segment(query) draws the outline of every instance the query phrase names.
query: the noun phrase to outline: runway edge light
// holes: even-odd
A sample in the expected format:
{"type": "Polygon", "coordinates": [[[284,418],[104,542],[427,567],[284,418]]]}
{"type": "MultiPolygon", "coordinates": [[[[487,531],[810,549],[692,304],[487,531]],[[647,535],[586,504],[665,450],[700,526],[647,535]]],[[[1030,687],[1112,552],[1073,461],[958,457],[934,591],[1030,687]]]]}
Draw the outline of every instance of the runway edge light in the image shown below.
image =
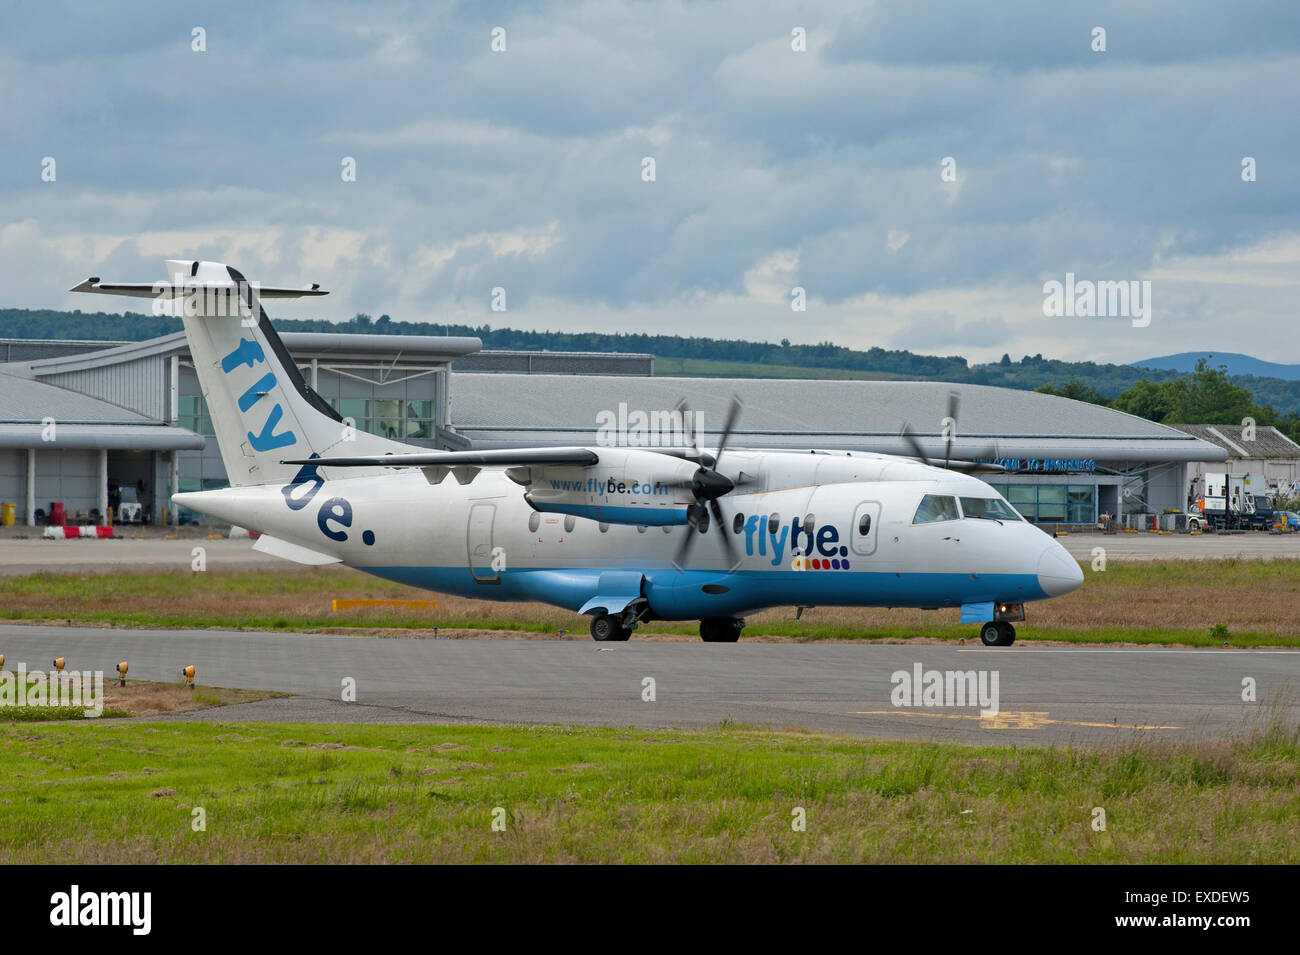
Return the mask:
{"type": "Polygon", "coordinates": [[[123,661],[118,663],[116,667],[119,677],[119,686],[125,687],[126,683],[126,675],[128,671],[128,661],[123,661]]]}
{"type": "Polygon", "coordinates": [[[189,688],[194,689],[194,681],[196,669],[193,665],[188,665],[182,670],[182,674],[189,688]]]}
{"type": "Polygon", "coordinates": [[[65,667],[67,662],[65,657],[57,657],[52,663],[58,673],[62,673],[65,667]]]}

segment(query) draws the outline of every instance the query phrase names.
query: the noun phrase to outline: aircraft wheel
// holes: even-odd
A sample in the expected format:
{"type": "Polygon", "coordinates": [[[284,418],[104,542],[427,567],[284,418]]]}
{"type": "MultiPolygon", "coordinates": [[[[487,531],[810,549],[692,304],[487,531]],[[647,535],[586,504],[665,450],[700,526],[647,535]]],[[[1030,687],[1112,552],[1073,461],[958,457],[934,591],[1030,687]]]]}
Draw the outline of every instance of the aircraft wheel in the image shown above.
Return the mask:
{"type": "Polygon", "coordinates": [[[608,614],[600,614],[593,617],[590,624],[590,632],[594,639],[601,642],[627,641],[630,637],[630,631],[621,626],[618,618],[608,614]]]}
{"type": "Polygon", "coordinates": [[[1015,629],[1011,624],[1003,622],[988,622],[983,625],[980,631],[980,638],[985,646],[1009,646],[1015,641],[1015,629]]]}
{"type": "Polygon", "coordinates": [[[703,642],[738,642],[744,623],[743,619],[732,617],[716,617],[701,620],[699,630],[703,642]]]}

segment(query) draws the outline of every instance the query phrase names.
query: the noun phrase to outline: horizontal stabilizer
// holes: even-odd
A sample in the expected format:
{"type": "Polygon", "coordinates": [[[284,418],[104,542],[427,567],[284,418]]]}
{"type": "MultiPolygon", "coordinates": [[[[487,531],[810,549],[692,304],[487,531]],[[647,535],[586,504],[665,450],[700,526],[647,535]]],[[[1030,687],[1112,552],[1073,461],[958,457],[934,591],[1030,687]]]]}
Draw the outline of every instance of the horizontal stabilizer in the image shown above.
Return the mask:
{"type": "Polygon", "coordinates": [[[341,558],[322,553],[278,538],[263,534],[255,542],[253,549],[270,555],[305,565],[318,566],[341,562],[341,558]]]}
{"type": "MultiPolygon", "coordinates": [[[[125,284],[121,283],[101,284],[100,277],[90,277],[68,291],[146,298],[168,298],[198,293],[208,289],[234,289],[233,282],[188,282],[178,285],[163,281],[149,284],[125,284]]],[[[327,291],[321,290],[318,284],[313,284],[309,289],[253,286],[258,296],[264,299],[275,299],[327,295],[327,291]]]]}
{"type": "Polygon", "coordinates": [[[598,463],[599,457],[596,452],[588,448],[571,447],[564,448],[500,449],[495,450],[415,453],[402,453],[349,457],[315,457],[307,459],[285,460],[280,463],[291,465],[311,465],[331,467],[419,467],[441,466],[512,467],[535,465],[557,465],[590,466],[598,463]]]}

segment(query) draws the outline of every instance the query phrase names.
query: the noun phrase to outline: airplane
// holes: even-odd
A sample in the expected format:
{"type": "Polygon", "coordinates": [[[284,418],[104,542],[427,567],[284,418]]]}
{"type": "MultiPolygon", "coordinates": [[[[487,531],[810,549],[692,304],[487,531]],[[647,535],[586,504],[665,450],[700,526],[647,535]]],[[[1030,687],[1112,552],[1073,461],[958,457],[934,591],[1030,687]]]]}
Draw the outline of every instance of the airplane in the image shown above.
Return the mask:
{"type": "Polygon", "coordinates": [[[447,594],[498,601],[539,601],[590,616],[590,633],[597,642],[625,641],[642,622],[697,620],[703,642],[738,641],[747,615],[775,606],[959,608],[962,623],[976,623],[986,646],[1011,646],[1026,603],[1067,594],[1082,585],[1081,567],[1058,542],[1024,520],[1004,498],[972,473],[994,467],[951,458],[951,434],[943,466],[929,459],[906,425],[903,433],[916,457],[860,452],[744,449],[728,446],[741,408],[732,403],[716,451],[689,442],[673,447],[565,447],[438,451],[358,430],[307,384],[262,309],[262,300],[327,294],[319,288],[260,288],[227,264],[167,259],[168,282],[134,285],[85,280],[70,291],[154,298],[154,311],[180,315],[230,484],[229,488],[172,494],[173,504],[258,532],[256,550],[307,565],[342,564],[384,579],[447,594]]]}

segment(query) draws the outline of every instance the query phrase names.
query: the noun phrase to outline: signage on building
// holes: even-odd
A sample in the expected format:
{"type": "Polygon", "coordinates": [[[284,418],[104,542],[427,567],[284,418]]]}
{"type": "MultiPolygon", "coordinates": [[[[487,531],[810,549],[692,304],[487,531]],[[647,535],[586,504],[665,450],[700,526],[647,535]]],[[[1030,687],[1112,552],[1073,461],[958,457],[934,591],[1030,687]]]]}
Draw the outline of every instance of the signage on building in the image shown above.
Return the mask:
{"type": "Polygon", "coordinates": [[[1096,459],[1033,459],[995,458],[993,459],[976,459],[978,463],[994,463],[1012,472],[1046,473],[1096,472],[1096,459]]]}

